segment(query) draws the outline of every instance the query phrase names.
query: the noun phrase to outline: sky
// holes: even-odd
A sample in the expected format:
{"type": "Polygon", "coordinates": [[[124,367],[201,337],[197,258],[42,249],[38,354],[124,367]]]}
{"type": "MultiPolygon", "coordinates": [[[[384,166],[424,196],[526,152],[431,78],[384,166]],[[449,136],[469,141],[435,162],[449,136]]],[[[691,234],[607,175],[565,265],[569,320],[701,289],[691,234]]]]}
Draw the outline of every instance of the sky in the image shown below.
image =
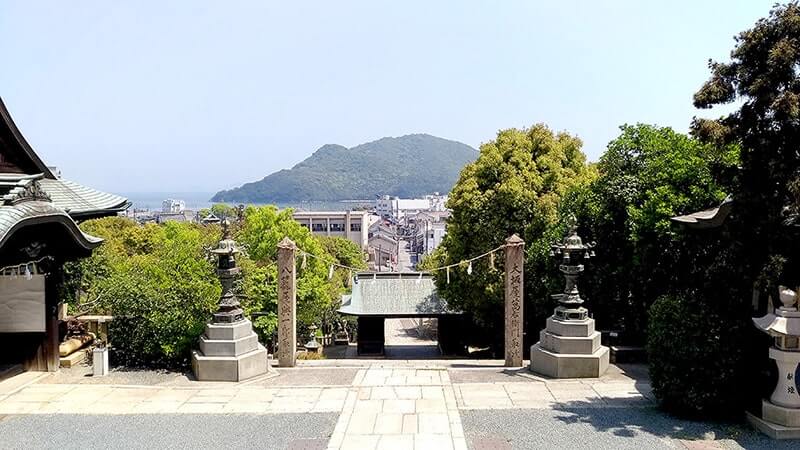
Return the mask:
{"type": "Polygon", "coordinates": [[[717,116],[726,111],[698,111],[692,107],[692,95],[708,77],[708,59],[727,61],[736,35],[767,14],[775,0],[576,1],[414,1],[218,1],[192,0],[116,2],[100,1],[6,1],[0,2],[0,95],[26,138],[47,164],[59,167],[65,178],[111,192],[211,192],[253,181],[302,161],[325,143],[350,147],[386,136],[426,133],[477,146],[494,138],[498,130],[541,123],[581,137],[588,159],[596,161],[624,123],[651,123],[686,132],[693,116],[717,116]]]}

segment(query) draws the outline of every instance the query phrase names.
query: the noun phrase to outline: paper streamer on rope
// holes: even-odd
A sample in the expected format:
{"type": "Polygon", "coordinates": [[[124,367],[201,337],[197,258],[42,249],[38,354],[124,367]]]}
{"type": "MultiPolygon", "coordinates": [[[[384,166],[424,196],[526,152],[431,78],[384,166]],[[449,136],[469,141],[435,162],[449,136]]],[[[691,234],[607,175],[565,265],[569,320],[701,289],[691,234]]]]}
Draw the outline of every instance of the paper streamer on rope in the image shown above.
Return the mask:
{"type": "Polygon", "coordinates": [[[333,277],[334,271],[334,266],[332,265],[329,266],[328,278],[330,281],[333,277]]]}
{"type": "Polygon", "coordinates": [[[449,265],[446,269],[446,280],[449,285],[450,282],[450,269],[449,265]]]}
{"type": "Polygon", "coordinates": [[[467,274],[470,275],[472,274],[473,270],[473,268],[472,261],[470,261],[467,268],[467,274]]]}
{"type": "Polygon", "coordinates": [[[304,270],[306,269],[307,265],[307,253],[303,252],[302,256],[301,269],[304,270]]]}
{"type": "Polygon", "coordinates": [[[495,270],[495,253],[493,252],[491,252],[489,256],[490,256],[490,262],[489,260],[491,270],[495,270]]]}
{"type": "Polygon", "coordinates": [[[420,272],[418,277],[416,281],[416,284],[420,284],[422,280],[422,274],[423,276],[422,272],[420,272]]]}

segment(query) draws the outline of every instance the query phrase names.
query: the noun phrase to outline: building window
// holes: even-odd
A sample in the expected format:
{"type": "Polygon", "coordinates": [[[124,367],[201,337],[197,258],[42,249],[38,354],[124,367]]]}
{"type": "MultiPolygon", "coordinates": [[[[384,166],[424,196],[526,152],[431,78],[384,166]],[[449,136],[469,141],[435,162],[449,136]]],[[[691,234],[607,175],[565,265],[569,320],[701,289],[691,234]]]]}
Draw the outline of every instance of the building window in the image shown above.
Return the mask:
{"type": "Polygon", "coordinates": [[[300,223],[301,226],[305,228],[308,228],[308,224],[306,223],[300,223]]]}
{"type": "Polygon", "coordinates": [[[344,230],[344,225],[340,223],[332,223],[331,226],[331,231],[334,232],[343,232],[344,230]]]}
{"type": "Polygon", "coordinates": [[[350,231],[356,232],[360,232],[362,228],[361,227],[361,223],[351,223],[350,226],[350,231]]]}
{"type": "Polygon", "coordinates": [[[312,226],[312,231],[316,232],[320,232],[327,231],[326,224],[322,223],[313,223],[312,226]]]}

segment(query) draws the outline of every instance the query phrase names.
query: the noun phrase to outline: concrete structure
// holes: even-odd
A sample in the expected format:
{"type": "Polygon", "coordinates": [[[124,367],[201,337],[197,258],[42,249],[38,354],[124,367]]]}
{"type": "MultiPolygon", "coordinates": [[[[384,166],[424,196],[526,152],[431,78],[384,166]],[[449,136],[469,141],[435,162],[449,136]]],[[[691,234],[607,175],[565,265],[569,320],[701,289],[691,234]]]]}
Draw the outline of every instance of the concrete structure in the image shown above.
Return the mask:
{"type": "Polygon", "coordinates": [[[379,231],[371,235],[368,241],[369,253],[369,260],[373,270],[380,271],[390,270],[397,261],[399,248],[399,241],[393,236],[383,231],[379,231]]]}
{"type": "Polygon", "coordinates": [[[505,255],[505,342],[505,367],[523,367],[523,321],[524,251],[524,241],[515,234],[506,240],[505,255]]]}
{"type": "Polygon", "coordinates": [[[406,216],[406,227],[412,229],[412,251],[420,255],[427,255],[433,252],[441,243],[447,231],[447,220],[450,215],[450,211],[423,211],[411,216],[406,216]]]}
{"type": "Polygon", "coordinates": [[[394,220],[399,220],[409,214],[415,214],[422,211],[444,211],[448,196],[435,193],[418,199],[402,199],[397,197],[385,196],[379,197],[376,201],[376,211],[378,215],[384,218],[390,218],[394,220]]]}
{"type": "Polygon", "coordinates": [[[547,319],[546,329],[540,332],[540,341],[531,347],[530,370],[555,378],[599,378],[609,366],[609,349],[600,345],[601,334],[595,330],[594,320],[589,317],[587,309],[581,305],[585,302],[580,296],[577,286],[577,278],[584,268],[580,261],[587,260],[593,255],[592,244],[583,244],[574,223],[562,244],[553,245],[551,254],[561,259],[560,271],[565,275],[566,285],[563,293],[552,296],[558,300],[559,305],[555,310],[554,315],[547,319]]]}
{"type": "Polygon", "coordinates": [[[266,350],[259,342],[250,322],[243,317],[243,312],[233,289],[233,280],[240,270],[236,265],[235,258],[239,251],[235,243],[230,237],[227,222],[223,222],[224,235],[217,249],[211,251],[218,257],[218,267],[217,272],[223,287],[218,309],[211,323],[207,324],[204,335],[200,339],[200,350],[192,352],[192,369],[198,381],[240,381],[264,374],[269,370],[266,350]]]}
{"type": "Polygon", "coordinates": [[[797,293],[782,286],[780,292],[781,307],[760,318],[753,318],[756,327],[774,337],[774,344],[769,350],[769,357],[775,361],[778,369],[778,382],[769,399],[762,400],[762,414],[760,418],[748,412],[748,419],[759,430],[776,439],[800,439],[800,383],[798,379],[800,372],[800,314],[797,303],[797,293]]]}
{"type": "Polygon", "coordinates": [[[185,203],[183,200],[167,199],[162,202],[162,208],[161,213],[183,213],[185,209],[185,203]]]}
{"type": "Polygon", "coordinates": [[[307,228],[315,235],[342,237],[351,240],[360,246],[363,250],[367,250],[368,246],[368,231],[370,226],[380,219],[367,211],[320,211],[318,212],[295,212],[293,215],[294,219],[307,228]]]}
{"type": "Polygon", "coordinates": [[[295,367],[297,342],[296,325],[296,272],[295,255],[297,248],[294,242],[286,236],[278,245],[278,271],[279,275],[278,294],[278,359],[281,367],[295,367]]]}

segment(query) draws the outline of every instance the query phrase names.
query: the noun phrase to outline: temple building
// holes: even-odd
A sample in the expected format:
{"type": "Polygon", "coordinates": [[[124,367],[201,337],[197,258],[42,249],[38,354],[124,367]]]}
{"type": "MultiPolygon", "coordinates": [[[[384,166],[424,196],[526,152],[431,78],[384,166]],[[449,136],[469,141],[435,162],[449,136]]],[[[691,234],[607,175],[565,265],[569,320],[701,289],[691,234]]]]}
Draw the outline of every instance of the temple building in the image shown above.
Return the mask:
{"type": "Polygon", "coordinates": [[[15,368],[38,371],[56,371],[59,364],[58,346],[59,342],[57,309],[60,303],[59,288],[65,262],[89,256],[103,240],[82,232],[76,223],[80,221],[118,214],[130,206],[126,198],[102,192],[62,179],[38,157],[17,128],[4,104],[0,98],[0,341],[7,343],[0,354],[0,373],[15,368]]]}

